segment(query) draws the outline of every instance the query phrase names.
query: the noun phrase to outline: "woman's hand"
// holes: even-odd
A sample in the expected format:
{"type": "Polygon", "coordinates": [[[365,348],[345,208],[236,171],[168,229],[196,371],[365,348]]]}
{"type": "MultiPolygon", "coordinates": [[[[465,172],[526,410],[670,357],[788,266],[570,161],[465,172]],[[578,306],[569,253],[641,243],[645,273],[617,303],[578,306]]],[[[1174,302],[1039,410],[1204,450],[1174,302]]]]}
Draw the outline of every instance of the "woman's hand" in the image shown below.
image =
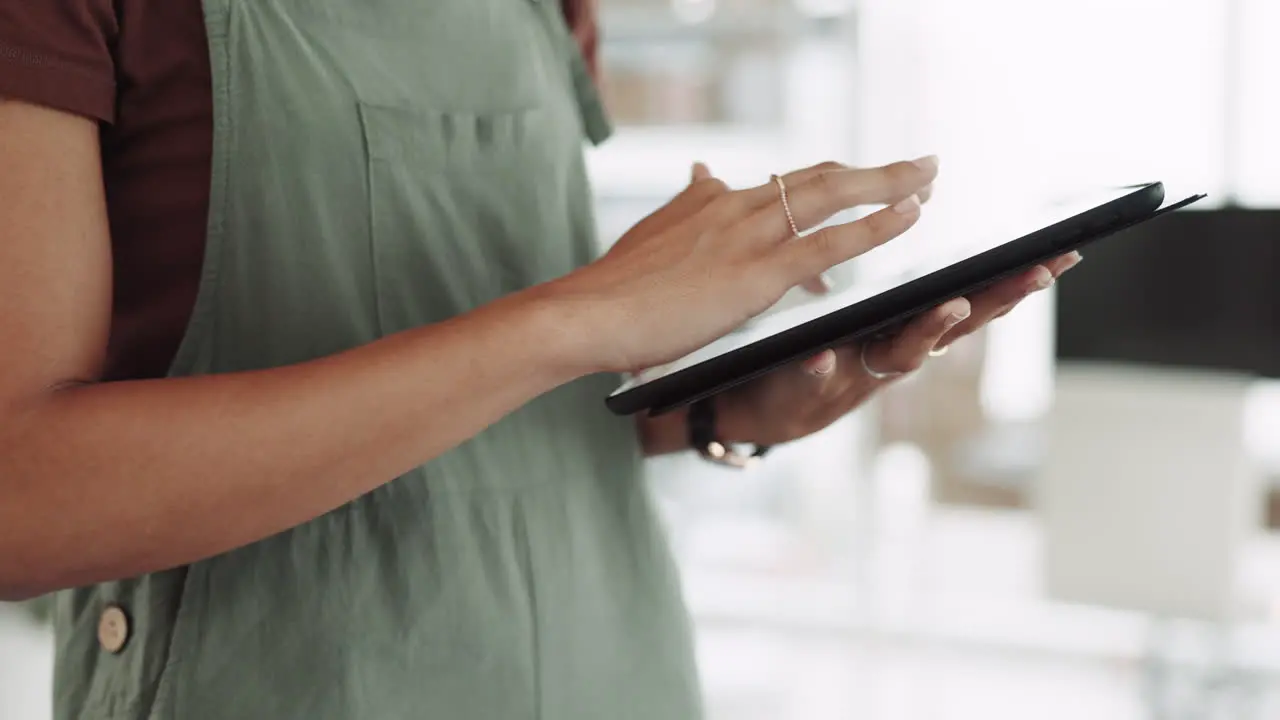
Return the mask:
{"type": "Polygon", "coordinates": [[[726,334],[777,302],[787,290],[818,276],[831,267],[862,254],[900,235],[920,218],[920,193],[928,188],[938,172],[935,157],[870,169],[851,169],[835,163],[826,163],[784,175],[791,213],[800,231],[816,226],[840,211],[859,205],[886,204],[885,208],[853,222],[829,226],[798,239],[794,236],[777,185],[773,181],[735,192],[700,168],[686,190],[626,233],[603,258],[538,290],[573,310],[587,372],[629,372],[673,361],[726,334]]]}
{"type": "Polygon", "coordinates": [[[775,445],[800,438],[821,430],[861,405],[876,391],[892,381],[923,366],[932,351],[943,349],[960,337],[973,332],[1006,313],[1028,295],[1051,286],[1057,276],[1074,266],[1080,256],[1073,252],[973,296],[971,300],[958,297],[913,320],[897,336],[868,344],[863,367],[863,346],[856,344],[826,351],[797,364],[779,370],[716,398],[719,434],[727,441],[775,445]]]}
{"type": "MultiPolygon", "coordinates": [[[[994,286],[968,299],[961,298],[948,302],[915,319],[894,337],[870,344],[866,349],[866,369],[862,359],[863,346],[855,344],[827,351],[717,396],[717,432],[725,442],[777,445],[818,432],[861,405],[877,391],[894,380],[921,367],[932,351],[942,350],[961,337],[977,331],[992,320],[1004,316],[1031,293],[1050,287],[1057,278],[1081,260],[1075,251],[994,286]],[[874,377],[868,369],[889,377],[874,377]]],[[[681,412],[641,419],[639,429],[647,453],[653,455],[689,449],[685,413],[681,412]]]]}

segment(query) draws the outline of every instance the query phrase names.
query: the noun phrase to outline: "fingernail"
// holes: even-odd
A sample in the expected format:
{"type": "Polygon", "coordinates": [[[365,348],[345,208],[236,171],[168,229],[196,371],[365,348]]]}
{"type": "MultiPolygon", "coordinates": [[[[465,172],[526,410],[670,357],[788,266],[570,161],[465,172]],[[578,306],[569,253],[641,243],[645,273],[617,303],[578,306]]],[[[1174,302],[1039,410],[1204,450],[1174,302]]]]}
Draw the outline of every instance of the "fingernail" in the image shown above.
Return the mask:
{"type": "Polygon", "coordinates": [[[1038,290],[1042,290],[1050,288],[1054,283],[1054,277],[1047,271],[1042,271],[1041,275],[1038,278],[1035,283],[1035,288],[1038,290]]]}
{"type": "Polygon", "coordinates": [[[918,197],[914,194],[892,206],[893,211],[899,214],[907,215],[919,211],[921,206],[918,197]]]}
{"type": "Polygon", "coordinates": [[[829,351],[825,351],[812,359],[818,363],[808,369],[812,375],[819,377],[829,375],[835,368],[835,361],[834,354],[829,351]]]}
{"type": "Polygon", "coordinates": [[[822,293],[829,293],[834,286],[834,283],[826,273],[821,273],[816,279],[816,284],[821,287],[822,293]]]}
{"type": "Polygon", "coordinates": [[[947,316],[944,322],[944,326],[948,329],[950,329],[969,317],[969,312],[960,313],[958,312],[953,312],[947,316]]]}
{"type": "Polygon", "coordinates": [[[1082,260],[1082,256],[1078,251],[1074,251],[1070,254],[1069,254],[1065,261],[1064,271],[1074,267],[1082,260]]]}
{"type": "Polygon", "coordinates": [[[696,181],[702,177],[709,176],[710,174],[709,168],[702,162],[696,162],[692,164],[691,179],[696,181]]]}
{"type": "Polygon", "coordinates": [[[911,162],[921,169],[927,172],[932,172],[937,170],[939,166],[939,159],[937,155],[926,155],[911,162]]]}

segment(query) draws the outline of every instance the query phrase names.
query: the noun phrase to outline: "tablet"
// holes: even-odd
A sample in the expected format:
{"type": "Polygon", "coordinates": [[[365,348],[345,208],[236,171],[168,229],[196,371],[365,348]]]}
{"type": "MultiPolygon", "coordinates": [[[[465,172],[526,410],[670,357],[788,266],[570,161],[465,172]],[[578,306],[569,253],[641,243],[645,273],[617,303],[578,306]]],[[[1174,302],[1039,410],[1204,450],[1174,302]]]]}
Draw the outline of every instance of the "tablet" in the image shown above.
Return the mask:
{"type": "Polygon", "coordinates": [[[632,375],[604,401],[614,414],[663,413],[727,390],[784,365],[838,345],[869,338],[889,336],[915,316],[954,298],[967,295],[1031,267],[1203,198],[1201,194],[1166,202],[1164,184],[1150,183],[1107,191],[1057,206],[1048,212],[1048,219],[1028,226],[1031,231],[966,245],[959,258],[936,270],[886,288],[870,288],[860,285],[797,302],[794,294],[738,329],[679,360],[632,375]]]}

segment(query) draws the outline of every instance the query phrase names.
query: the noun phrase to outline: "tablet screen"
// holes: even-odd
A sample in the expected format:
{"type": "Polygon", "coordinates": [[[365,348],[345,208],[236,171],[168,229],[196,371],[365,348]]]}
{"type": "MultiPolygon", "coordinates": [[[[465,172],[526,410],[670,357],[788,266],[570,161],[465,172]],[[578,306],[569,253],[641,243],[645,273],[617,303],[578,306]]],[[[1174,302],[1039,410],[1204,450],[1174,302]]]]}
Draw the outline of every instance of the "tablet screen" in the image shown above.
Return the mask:
{"type": "MultiPolygon", "coordinates": [[[[894,263],[900,271],[891,276],[848,282],[837,282],[831,292],[820,296],[811,294],[800,288],[793,289],[769,309],[729,334],[674,362],[648,369],[628,377],[613,396],[677,372],[852,305],[898,286],[1085,212],[1134,192],[1131,187],[1093,192],[1056,202],[1022,213],[1010,213],[1008,207],[1000,208],[999,217],[975,232],[972,228],[941,243],[931,243],[930,252],[912,258],[906,264],[894,263]]],[[[868,254],[893,252],[912,241],[913,229],[885,246],[868,254]]]]}

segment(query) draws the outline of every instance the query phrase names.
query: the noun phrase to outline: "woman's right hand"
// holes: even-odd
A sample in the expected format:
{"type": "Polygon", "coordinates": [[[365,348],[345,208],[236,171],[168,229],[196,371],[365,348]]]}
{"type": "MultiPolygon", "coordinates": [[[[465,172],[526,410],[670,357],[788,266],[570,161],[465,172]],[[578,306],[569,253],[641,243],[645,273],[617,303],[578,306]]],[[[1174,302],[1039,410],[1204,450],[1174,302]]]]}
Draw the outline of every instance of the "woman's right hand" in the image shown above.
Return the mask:
{"type": "Polygon", "coordinates": [[[877,168],[854,169],[835,163],[825,163],[783,175],[792,216],[802,232],[851,207],[884,203],[886,208],[853,222],[828,226],[796,240],[793,235],[777,184],[772,182],[736,192],[696,166],[692,183],[672,201],[633,227],[601,259],[545,287],[548,291],[581,307],[583,337],[589,344],[583,351],[591,371],[631,372],[673,361],[724,335],[770,307],[789,290],[900,235],[919,219],[921,194],[927,190],[937,174],[937,160],[933,156],[877,168]]]}

